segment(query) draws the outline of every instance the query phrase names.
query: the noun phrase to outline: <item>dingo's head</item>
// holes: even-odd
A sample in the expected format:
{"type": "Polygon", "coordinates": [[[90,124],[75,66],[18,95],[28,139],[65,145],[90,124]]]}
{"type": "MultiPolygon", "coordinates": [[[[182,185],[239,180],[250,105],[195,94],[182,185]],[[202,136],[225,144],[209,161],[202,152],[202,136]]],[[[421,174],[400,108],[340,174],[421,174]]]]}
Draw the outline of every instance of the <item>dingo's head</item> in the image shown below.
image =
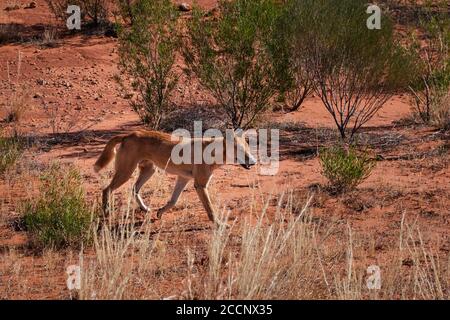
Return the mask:
{"type": "Polygon", "coordinates": [[[239,131],[234,132],[233,136],[234,142],[234,151],[235,159],[239,165],[248,170],[257,163],[256,158],[251,154],[251,150],[249,144],[247,143],[245,135],[242,130],[237,130],[239,131]]]}

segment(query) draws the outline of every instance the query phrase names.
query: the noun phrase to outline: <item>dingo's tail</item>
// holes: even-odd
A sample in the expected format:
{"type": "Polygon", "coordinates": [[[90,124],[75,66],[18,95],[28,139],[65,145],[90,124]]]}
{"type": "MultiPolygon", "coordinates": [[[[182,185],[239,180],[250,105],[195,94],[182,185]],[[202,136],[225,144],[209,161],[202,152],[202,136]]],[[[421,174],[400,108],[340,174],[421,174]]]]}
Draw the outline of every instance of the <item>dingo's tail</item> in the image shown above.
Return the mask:
{"type": "Polygon", "coordinates": [[[94,169],[97,173],[109,164],[114,157],[115,153],[115,146],[123,141],[123,139],[128,135],[118,135],[110,140],[106,145],[102,153],[94,165],[94,169]]]}

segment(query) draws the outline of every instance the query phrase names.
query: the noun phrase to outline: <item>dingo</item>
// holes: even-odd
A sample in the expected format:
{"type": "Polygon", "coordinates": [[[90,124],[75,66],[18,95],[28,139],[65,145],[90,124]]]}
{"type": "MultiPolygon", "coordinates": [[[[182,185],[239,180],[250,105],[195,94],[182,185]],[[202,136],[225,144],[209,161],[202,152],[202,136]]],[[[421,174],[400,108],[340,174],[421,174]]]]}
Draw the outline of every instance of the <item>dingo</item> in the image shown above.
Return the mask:
{"type": "MultiPolygon", "coordinates": [[[[140,130],[128,134],[118,135],[109,141],[94,166],[95,171],[98,172],[105,167],[114,157],[116,145],[120,143],[115,159],[115,172],[111,182],[103,191],[102,198],[104,211],[108,213],[109,205],[109,199],[113,191],[128,181],[135,169],[139,166],[140,174],[133,188],[133,192],[138,205],[143,211],[147,212],[148,208],[144,203],[139,193],[143,185],[148,181],[155,171],[155,166],[160,168],[171,174],[177,175],[177,181],[170,200],[161,208],[157,212],[158,220],[168,210],[175,206],[180,195],[190,180],[194,180],[195,189],[211,221],[217,223],[214,207],[211,203],[207,188],[209,182],[214,170],[223,164],[195,164],[192,160],[189,165],[184,163],[178,164],[173,163],[171,156],[172,149],[180,143],[193,144],[201,141],[200,145],[204,149],[212,143],[223,142],[223,156],[227,157],[228,150],[227,145],[229,139],[223,138],[196,138],[192,139],[180,138],[174,141],[170,134],[153,131],[140,130]]],[[[247,170],[257,163],[251,153],[245,137],[233,134],[233,148],[231,153],[234,160],[247,170]],[[239,154],[244,155],[246,159],[239,159],[239,154]]]]}

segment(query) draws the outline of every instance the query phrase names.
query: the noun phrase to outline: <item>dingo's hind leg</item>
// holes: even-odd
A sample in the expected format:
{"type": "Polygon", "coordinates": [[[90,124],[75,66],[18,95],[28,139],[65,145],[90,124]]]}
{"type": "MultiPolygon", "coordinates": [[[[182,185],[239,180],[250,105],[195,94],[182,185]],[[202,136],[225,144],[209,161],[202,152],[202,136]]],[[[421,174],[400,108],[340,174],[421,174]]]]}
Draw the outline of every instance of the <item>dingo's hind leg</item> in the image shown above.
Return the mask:
{"type": "Polygon", "coordinates": [[[115,173],[110,183],[103,191],[102,197],[103,203],[103,209],[106,214],[110,213],[109,212],[109,200],[112,192],[121,186],[128,181],[137,166],[137,161],[133,159],[127,159],[125,154],[119,151],[116,157],[115,173]]]}
{"type": "Polygon", "coordinates": [[[179,176],[177,179],[175,187],[173,192],[171,198],[166,205],[158,210],[157,214],[157,218],[160,219],[165,212],[175,206],[182,192],[185,188],[190,179],[179,176]]]}
{"type": "Polygon", "coordinates": [[[133,188],[134,195],[137,202],[141,210],[145,212],[148,212],[148,208],[145,204],[139,192],[144,184],[150,179],[155,172],[155,168],[152,162],[150,161],[144,161],[139,164],[140,174],[133,188]]]}

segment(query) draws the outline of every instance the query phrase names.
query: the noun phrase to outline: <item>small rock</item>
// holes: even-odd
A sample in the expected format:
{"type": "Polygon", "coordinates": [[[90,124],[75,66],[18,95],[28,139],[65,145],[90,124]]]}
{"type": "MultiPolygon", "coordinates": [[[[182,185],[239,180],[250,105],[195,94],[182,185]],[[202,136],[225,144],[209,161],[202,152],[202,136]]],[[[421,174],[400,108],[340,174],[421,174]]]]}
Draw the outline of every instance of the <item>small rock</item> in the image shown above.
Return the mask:
{"type": "Polygon", "coordinates": [[[36,81],[38,85],[45,85],[48,83],[43,79],[37,79],[36,81]]]}
{"type": "Polygon", "coordinates": [[[33,98],[38,99],[43,97],[42,93],[35,93],[33,97],[33,98]]]}
{"type": "Polygon", "coordinates": [[[12,5],[8,6],[3,10],[7,11],[11,11],[20,9],[20,6],[18,4],[14,4],[16,5],[12,5]]]}
{"type": "Polygon", "coordinates": [[[402,265],[405,266],[412,267],[414,265],[414,261],[412,259],[408,258],[406,260],[405,258],[402,262],[402,265]]]}
{"type": "Polygon", "coordinates": [[[24,9],[33,9],[37,7],[35,6],[37,6],[35,1],[30,2],[26,7],[25,5],[24,9]]]}
{"type": "Polygon", "coordinates": [[[192,10],[191,6],[189,4],[185,3],[182,3],[178,5],[178,7],[179,11],[186,12],[188,12],[192,10]]]}

